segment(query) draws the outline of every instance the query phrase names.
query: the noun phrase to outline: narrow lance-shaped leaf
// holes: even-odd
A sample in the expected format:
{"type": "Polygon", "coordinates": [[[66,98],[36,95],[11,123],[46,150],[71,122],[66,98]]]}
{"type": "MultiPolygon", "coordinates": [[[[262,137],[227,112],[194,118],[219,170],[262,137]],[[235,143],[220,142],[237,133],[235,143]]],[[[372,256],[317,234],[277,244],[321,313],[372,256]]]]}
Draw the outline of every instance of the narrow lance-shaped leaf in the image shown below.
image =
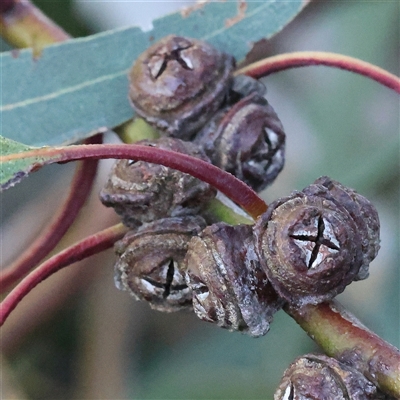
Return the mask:
{"type": "Polygon", "coordinates": [[[266,0],[261,2],[245,2],[233,1],[208,3],[185,16],[179,12],[154,21],[152,30],[145,32],[136,27],[117,29],[88,37],[68,41],[50,46],[44,50],[39,58],[34,59],[30,49],[0,54],[0,69],[2,73],[2,83],[0,115],[3,136],[30,145],[40,146],[74,142],[90,136],[101,128],[110,128],[118,125],[132,117],[133,111],[129,105],[127,93],[128,89],[127,71],[138,55],[156,40],[171,33],[205,40],[220,49],[233,54],[238,59],[242,59],[251,48],[252,43],[265,37],[270,37],[284,27],[303,7],[308,1],[300,0],[285,2],[277,0],[266,0]],[[237,13],[239,4],[245,4],[241,13],[237,13]]]}

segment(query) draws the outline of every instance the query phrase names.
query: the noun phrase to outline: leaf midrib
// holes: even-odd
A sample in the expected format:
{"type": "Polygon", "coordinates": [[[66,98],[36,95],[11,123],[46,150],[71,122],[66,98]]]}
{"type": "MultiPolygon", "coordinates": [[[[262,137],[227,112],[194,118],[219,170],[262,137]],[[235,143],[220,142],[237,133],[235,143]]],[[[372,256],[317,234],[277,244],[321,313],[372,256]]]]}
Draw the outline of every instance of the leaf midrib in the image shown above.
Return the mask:
{"type": "Polygon", "coordinates": [[[127,74],[130,69],[127,69],[120,72],[113,74],[104,75],[98,78],[86,81],[77,85],[72,86],[53,92],[43,95],[35,97],[18,102],[5,105],[0,107],[0,111],[9,111],[14,109],[24,107],[36,103],[56,98],[66,94],[72,93],[80,90],[86,87],[105,81],[114,79],[127,74]]]}

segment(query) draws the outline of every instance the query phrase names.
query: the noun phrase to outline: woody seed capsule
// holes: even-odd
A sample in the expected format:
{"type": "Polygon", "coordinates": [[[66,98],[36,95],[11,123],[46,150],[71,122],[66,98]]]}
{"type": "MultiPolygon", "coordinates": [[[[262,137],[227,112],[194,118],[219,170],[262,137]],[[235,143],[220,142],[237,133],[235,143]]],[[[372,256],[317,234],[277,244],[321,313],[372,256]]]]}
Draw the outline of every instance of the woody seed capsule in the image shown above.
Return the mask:
{"type": "Polygon", "coordinates": [[[144,225],[137,229],[127,233],[124,238],[115,244],[115,251],[118,257],[115,267],[115,279],[116,285],[119,289],[129,291],[135,299],[147,301],[153,309],[170,312],[190,307],[192,303],[192,293],[185,281],[183,273],[183,260],[187,251],[188,243],[193,236],[198,234],[205,226],[204,220],[199,217],[184,217],[180,218],[171,218],[163,219],[144,225]]]}
{"type": "Polygon", "coordinates": [[[324,177],[317,180],[318,184],[311,185],[300,192],[294,192],[291,196],[279,200],[271,204],[267,212],[259,218],[254,228],[257,243],[256,248],[262,266],[276,292],[293,306],[301,306],[305,304],[315,304],[331,299],[344,290],[346,286],[354,280],[366,278],[368,270],[368,264],[376,254],[379,240],[379,222],[375,208],[363,197],[337,183],[332,183],[334,190],[320,184],[322,182],[331,187],[329,178],[324,177]],[[368,214],[370,220],[366,226],[359,217],[362,208],[364,215],[368,214]]]}
{"type": "Polygon", "coordinates": [[[134,64],[129,74],[130,88],[129,94],[132,105],[136,112],[153,125],[167,134],[188,141],[198,129],[216,112],[223,102],[227,93],[232,79],[231,74],[236,63],[233,56],[220,52],[205,42],[185,37],[170,35],[160,40],[140,55],[134,64]]]}
{"type": "Polygon", "coordinates": [[[285,135],[281,122],[273,109],[264,98],[256,92],[253,92],[240,100],[232,106],[228,106],[216,114],[195,138],[195,142],[201,145],[213,164],[234,175],[246,183],[256,191],[260,191],[272,183],[284,166],[285,142],[285,135]]]}
{"type": "MultiPolygon", "coordinates": [[[[202,211],[208,201],[216,195],[216,190],[209,185],[185,173],[160,165],[142,161],[128,160],[118,160],[113,166],[108,179],[100,194],[100,198],[104,205],[114,208],[121,217],[124,224],[130,227],[136,227],[143,223],[151,222],[161,218],[196,214],[202,211]]],[[[183,153],[209,161],[200,148],[195,144],[172,138],[165,137],[152,141],[142,141],[137,143],[183,153]]]]}
{"type": "Polygon", "coordinates": [[[214,323],[223,328],[233,331],[240,331],[255,337],[267,334],[273,315],[283,304],[272,288],[264,272],[261,268],[254,247],[251,226],[247,225],[230,226],[224,223],[217,223],[206,228],[197,236],[191,239],[185,259],[186,280],[193,293],[193,307],[197,316],[203,320],[214,323]]]}
{"type": "Polygon", "coordinates": [[[295,360],[285,372],[280,384],[274,395],[274,400],[308,400],[312,399],[325,400],[388,400],[390,399],[379,391],[374,384],[369,381],[357,370],[337,361],[338,360],[323,355],[307,354],[295,360]]]}

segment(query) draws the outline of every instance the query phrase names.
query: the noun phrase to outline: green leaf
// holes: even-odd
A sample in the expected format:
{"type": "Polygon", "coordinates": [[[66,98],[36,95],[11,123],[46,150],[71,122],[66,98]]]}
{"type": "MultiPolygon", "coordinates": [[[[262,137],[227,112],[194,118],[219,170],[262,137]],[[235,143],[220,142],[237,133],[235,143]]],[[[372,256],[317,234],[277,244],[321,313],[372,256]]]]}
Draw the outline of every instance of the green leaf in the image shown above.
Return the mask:
{"type": "Polygon", "coordinates": [[[276,0],[267,0],[260,2],[247,2],[245,17],[228,28],[226,24],[227,19],[237,16],[238,1],[210,3],[184,17],[179,12],[154,21],[154,30],[144,32],[136,27],[115,30],[54,45],[46,48],[38,59],[33,59],[31,49],[2,53],[0,57],[0,69],[2,73],[2,85],[0,115],[3,136],[26,144],[40,146],[74,142],[92,135],[94,131],[114,127],[130,119],[133,113],[127,98],[128,84],[127,73],[132,62],[155,40],[172,33],[206,40],[218,48],[233,54],[238,59],[242,59],[251,48],[252,43],[265,37],[270,37],[284,27],[307,3],[303,0],[293,0],[289,2],[276,0]]]}
{"type": "MultiPolygon", "coordinates": [[[[29,157],[31,158],[18,159],[14,161],[1,162],[0,167],[0,184],[2,190],[7,189],[18,183],[32,171],[34,170],[36,165],[43,163],[43,157],[29,157]]],[[[2,156],[34,150],[35,148],[14,141],[0,136],[0,155],[2,156]]]]}

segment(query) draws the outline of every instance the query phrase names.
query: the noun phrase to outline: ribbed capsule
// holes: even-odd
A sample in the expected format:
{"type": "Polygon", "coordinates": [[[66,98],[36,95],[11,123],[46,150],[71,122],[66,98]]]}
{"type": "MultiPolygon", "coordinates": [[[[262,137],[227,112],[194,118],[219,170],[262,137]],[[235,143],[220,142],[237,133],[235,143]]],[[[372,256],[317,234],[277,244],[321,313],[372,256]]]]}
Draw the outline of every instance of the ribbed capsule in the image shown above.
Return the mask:
{"type": "Polygon", "coordinates": [[[281,123],[276,113],[266,100],[256,92],[252,92],[231,106],[226,107],[215,115],[211,121],[203,128],[195,138],[195,142],[200,144],[210,158],[213,164],[231,173],[246,183],[256,191],[260,191],[272,183],[284,166],[285,154],[285,134],[281,123]]]}
{"type": "Polygon", "coordinates": [[[369,381],[357,370],[337,361],[338,360],[323,355],[307,354],[295,360],[285,372],[279,386],[274,395],[274,400],[383,400],[387,400],[391,399],[380,392],[373,383],[369,381]]]}
{"type": "Polygon", "coordinates": [[[207,43],[194,39],[179,36],[169,35],[153,45],[140,55],[129,72],[130,88],[129,94],[132,105],[136,112],[157,128],[172,136],[187,140],[191,138],[219,108],[225,99],[232,80],[231,73],[235,66],[235,61],[232,56],[219,51],[207,43]]]}
{"type": "MultiPolygon", "coordinates": [[[[161,218],[197,214],[204,208],[208,201],[216,196],[216,190],[209,185],[185,173],[160,165],[142,161],[128,160],[117,160],[113,166],[108,179],[100,194],[100,198],[103,204],[113,208],[121,217],[124,224],[130,227],[136,227],[143,223],[151,222],[161,218]]],[[[205,161],[210,160],[197,145],[177,139],[164,137],[153,141],[142,141],[137,143],[164,149],[171,150],[197,157],[205,161]]]]}
{"type": "Polygon", "coordinates": [[[197,236],[190,241],[185,260],[186,280],[193,293],[193,307],[197,316],[203,320],[215,323],[220,327],[234,331],[240,331],[256,337],[267,333],[273,314],[281,307],[282,303],[270,285],[264,272],[260,267],[254,247],[251,226],[245,225],[230,226],[224,223],[217,223],[206,228],[197,236]]]}
{"type": "Polygon", "coordinates": [[[115,244],[115,251],[118,258],[115,265],[115,279],[116,285],[119,289],[129,291],[135,299],[147,301],[153,309],[169,312],[191,307],[192,303],[192,293],[185,281],[183,270],[183,261],[191,238],[199,233],[205,226],[204,220],[199,217],[184,217],[180,218],[171,218],[163,219],[144,225],[137,229],[127,233],[124,238],[115,244]]]}
{"type": "Polygon", "coordinates": [[[305,304],[315,304],[331,299],[344,290],[346,286],[354,280],[365,278],[367,274],[369,261],[376,255],[379,239],[379,222],[375,208],[363,197],[337,183],[332,183],[334,189],[329,189],[322,184],[332,187],[329,178],[323,177],[302,191],[293,193],[288,197],[279,200],[271,204],[268,210],[257,222],[254,228],[257,243],[256,248],[261,264],[274,288],[280,296],[294,306],[301,306],[305,304]],[[364,215],[369,214],[370,222],[364,224],[360,218],[360,208],[363,208],[364,215]]]}

